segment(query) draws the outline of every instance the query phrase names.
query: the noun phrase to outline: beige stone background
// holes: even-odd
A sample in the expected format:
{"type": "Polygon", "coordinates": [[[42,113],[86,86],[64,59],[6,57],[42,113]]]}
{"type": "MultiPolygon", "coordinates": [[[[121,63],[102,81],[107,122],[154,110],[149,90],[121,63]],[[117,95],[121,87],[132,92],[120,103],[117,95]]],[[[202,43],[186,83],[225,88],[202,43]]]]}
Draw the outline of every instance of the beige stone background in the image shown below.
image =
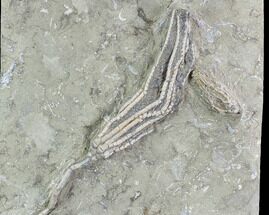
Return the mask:
{"type": "Polygon", "coordinates": [[[262,107],[263,95],[263,1],[241,0],[67,0],[2,0],[1,17],[1,62],[0,85],[0,215],[27,215],[33,213],[46,199],[48,186],[68,160],[80,157],[84,148],[85,127],[93,124],[102,115],[105,121],[109,119],[109,112],[116,109],[138,89],[154,60],[160,45],[160,39],[166,30],[162,28],[167,8],[180,7],[190,10],[200,29],[197,47],[200,54],[197,64],[202,69],[213,73],[239,97],[243,110],[242,116],[238,118],[220,115],[209,110],[200,100],[191,87],[187,88],[185,101],[178,111],[156,127],[157,131],[131,148],[116,154],[109,159],[98,163],[84,171],[76,181],[70,195],[52,214],[57,215],[208,215],[258,215],[259,189],[259,169],[262,107]],[[142,8],[146,16],[138,16],[137,8],[142,8]]]}

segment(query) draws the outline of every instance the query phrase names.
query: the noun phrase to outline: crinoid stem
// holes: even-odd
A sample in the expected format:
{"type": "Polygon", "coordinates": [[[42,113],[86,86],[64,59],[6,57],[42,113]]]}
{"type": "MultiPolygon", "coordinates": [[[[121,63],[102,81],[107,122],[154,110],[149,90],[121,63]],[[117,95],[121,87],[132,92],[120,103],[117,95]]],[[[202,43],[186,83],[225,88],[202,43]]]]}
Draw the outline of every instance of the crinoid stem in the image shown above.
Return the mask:
{"type": "Polygon", "coordinates": [[[55,184],[52,188],[47,201],[46,206],[43,210],[38,212],[37,214],[40,215],[49,215],[57,206],[61,200],[62,199],[68,194],[72,186],[72,184],[78,173],[83,167],[89,167],[96,159],[96,157],[87,155],[85,158],[73,163],[70,165],[64,170],[62,175],[60,175],[58,183],[55,184]]]}

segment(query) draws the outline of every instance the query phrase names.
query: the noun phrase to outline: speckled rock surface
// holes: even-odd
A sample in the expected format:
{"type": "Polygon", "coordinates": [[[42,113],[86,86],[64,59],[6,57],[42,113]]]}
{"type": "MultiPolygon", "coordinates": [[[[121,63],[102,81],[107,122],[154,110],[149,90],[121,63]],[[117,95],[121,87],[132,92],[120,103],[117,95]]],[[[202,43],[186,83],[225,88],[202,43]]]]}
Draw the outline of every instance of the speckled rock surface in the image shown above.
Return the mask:
{"type": "Polygon", "coordinates": [[[263,99],[263,1],[213,0],[136,0],[71,0],[65,1],[3,0],[1,11],[1,62],[0,85],[0,215],[27,215],[33,213],[46,199],[48,186],[70,159],[80,158],[85,146],[84,138],[87,126],[93,125],[102,115],[104,121],[109,119],[109,113],[118,108],[139,89],[158,52],[161,36],[167,30],[161,28],[161,22],[168,8],[184,8],[190,11],[195,19],[200,30],[197,47],[200,54],[197,64],[203,70],[212,72],[239,97],[243,110],[241,117],[235,118],[218,114],[211,111],[201,102],[191,87],[187,88],[185,101],[176,113],[157,126],[156,132],[132,147],[120,152],[82,172],[68,197],[52,214],[57,215],[100,215],[237,215],[258,215],[259,191],[259,173],[262,105],[263,99]]]}

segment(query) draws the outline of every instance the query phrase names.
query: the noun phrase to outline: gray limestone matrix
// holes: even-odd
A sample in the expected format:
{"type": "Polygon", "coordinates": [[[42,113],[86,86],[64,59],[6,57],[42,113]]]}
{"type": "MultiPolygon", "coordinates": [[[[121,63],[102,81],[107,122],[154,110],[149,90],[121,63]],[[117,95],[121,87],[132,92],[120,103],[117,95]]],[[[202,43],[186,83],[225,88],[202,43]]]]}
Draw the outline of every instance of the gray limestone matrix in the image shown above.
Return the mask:
{"type": "Polygon", "coordinates": [[[174,112],[183,101],[184,97],[184,91],[190,75],[191,74],[192,81],[200,92],[205,101],[215,110],[221,113],[241,114],[241,108],[237,99],[229,92],[225,86],[215,80],[213,76],[194,70],[195,54],[195,50],[191,28],[191,17],[188,11],[181,9],[177,9],[169,12],[170,21],[165,41],[158,57],[143,87],[128,101],[123,106],[115,117],[111,119],[91,141],[91,147],[86,157],[77,162],[70,165],[59,177],[57,181],[52,187],[45,209],[37,214],[44,215],[51,213],[69,191],[73,179],[78,171],[82,168],[101,158],[108,158],[114,153],[134,144],[142,138],[154,131],[154,125],[162,120],[168,115],[174,112]]]}

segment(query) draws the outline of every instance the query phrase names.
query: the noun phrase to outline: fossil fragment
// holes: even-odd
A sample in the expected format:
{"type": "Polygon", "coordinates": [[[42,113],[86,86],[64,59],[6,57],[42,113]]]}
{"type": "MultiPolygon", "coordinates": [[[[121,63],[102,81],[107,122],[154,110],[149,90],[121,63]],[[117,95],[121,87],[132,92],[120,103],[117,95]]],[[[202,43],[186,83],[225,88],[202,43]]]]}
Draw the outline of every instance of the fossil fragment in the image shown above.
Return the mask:
{"type": "Polygon", "coordinates": [[[199,70],[194,70],[192,73],[191,78],[192,76],[191,82],[197,90],[203,100],[214,110],[220,113],[236,114],[237,115],[241,114],[241,107],[239,102],[235,95],[223,84],[217,81],[215,77],[212,74],[198,71],[199,70]]]}

